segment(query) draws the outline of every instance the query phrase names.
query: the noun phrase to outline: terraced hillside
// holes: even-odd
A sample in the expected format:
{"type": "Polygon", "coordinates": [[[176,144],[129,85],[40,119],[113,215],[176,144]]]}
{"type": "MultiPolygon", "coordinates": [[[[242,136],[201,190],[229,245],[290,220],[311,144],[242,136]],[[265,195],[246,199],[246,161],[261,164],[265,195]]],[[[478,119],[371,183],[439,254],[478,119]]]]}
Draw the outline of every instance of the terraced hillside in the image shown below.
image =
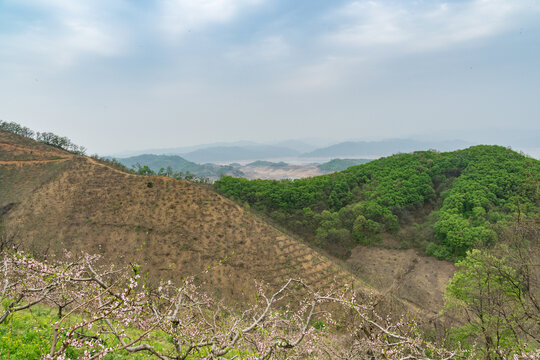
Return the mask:
{"type": "Polygon", "coordinates": [[[332,285],[355,281],[353,277],[323,256],[258,219],[241,207],[206,188],[196,184],[164,177],[149,177],[126,174],[90,158],[78,156],[5,133],[0,133],[2,146],[0,172],[2,220],[3,234],[37,255],[59,253],[66,249],[102,253],[110,260],[142,264],[152,277],[175,279],[188,275],[196,275],[197,280],[226,300],[239,301],[251,296],[255,279],[277,287],[290,277],[301,277],[314,286],[322,288],[332,285]],[[14,141],[18,142],[16,155],[9,150],[14,141]],[[203,273],[209,266],[214,268],[207,273],[203,273]]]}

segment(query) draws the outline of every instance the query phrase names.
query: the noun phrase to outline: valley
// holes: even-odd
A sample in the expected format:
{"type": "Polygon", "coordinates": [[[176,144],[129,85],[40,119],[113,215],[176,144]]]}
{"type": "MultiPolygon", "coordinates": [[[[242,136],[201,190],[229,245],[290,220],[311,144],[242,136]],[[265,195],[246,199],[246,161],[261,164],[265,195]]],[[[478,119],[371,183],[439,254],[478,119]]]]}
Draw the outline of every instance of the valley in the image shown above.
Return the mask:
{"type": "Polygon", "coordinates": [[[141,171],[181,178],[195,177],[201,179],[208,179],[204,182],[213,182],[224,176],[232,176],[250,179],[272,179],[276,180],[301,178],[321,175],[343,170],[351,166],[368,162],[368,159],[333,159],[329,161],[317,160],[322,162],[298,161],[298,159],[279,159],[275,161],[262,160],[233,162],[226,164],[219,164],[210,163],[198,164],[187,160],[177,155],[163,155],[145,154],[132,157],[118,159],[109,157],[105,159],[117,161],[131,170],[141,173],[141,171]],[[284,161],[293,161],[290,164],[284,161]],[[147,171],[144,166],[148,167],[147,171]]]}
{"type": "MultiPolygon", "coordinates": [[[[421,152],[396,155],[358,165],[351,164],[352,159],[329,162],[324,170],[311,164],[314,173],[304,178],[306,167],[265,161],[229,166],[256,180],[224,176],[213,184],[176,179],[163,172],[139,174],[112,160],[88,157],[8,132],[0,133],[0,246],[4,251],[14,246],[38,259],[56,259],[66,252],[102,255],[101,266],[108,264],[119,267],[138,265],[149,287],[166,279],[178,284],[190,277],[200,290],[239,311],[257,302],[257,283],[275,292],[288,279],[301,279],[303,284],[316,293],[332,292],[352,286],[359,300],[372,304],[374,310],[391,318],[416,318],[421,329],[442,338],[446,327],[463,323],[457,317],[440,315],[446,307],[446,288],[458,269],[453,263],[465,254],[446,237],[437,237],[438,224],[444,217],[435,218],[433,212],[449,211],[449,198],[460,195],[460,187],[479,189],[483,184],[471,169],[484,172],[484,176],[494,176],[492,158],[498,158],[498,165],[513,169],[503,181],[519,184],[522,216],[535,218],[538,210],[538,162],[498,147],[476,147],[453,153],[421,152]],[[277,181],[260,178],[296,174],[303,179],[277,181]],[[332,171],[318,176],[316,171],[332,171]]],[[[507,193],[498,193],[496,202],[488,192],[478,192],[480,200],[472,198],[463,201],[482,203],[490,211],[483,213],[465,202],[463,215],[474,233],[488,235],[503,228],[487,225],[496,219],[502,224],[514,215],[505,202],[507,193]],[[494,203],[486,205],[484,197],[494,203]]],[[[484,246],[479,242],[470,244],[471,248],[484,246]]],[[[455,230],[445,229],[446,236],[455,230]]]]}
{"type": "Polygon", "coordinates": [[[540,53],[540,1],[463,0],[447,1],[340,0],[336,1],[203,0],[100,1],[65,0],[0,1],[0,360],[540,360],[540,53]]]}
{"type": "MultiPolygon", "coordinates": [[[[5,163],[1,164],[0,183],[3,190],[0,199],[0,208],[6,209],[2,217],[2,230],[8,238],[16,237],[16,243],[34,255],[59,254],[66,250],[104,254],[108,260],[122,264],[127,261],[140,263],[153,279],[177,279],[187,276],[201,274],[207,266],[219,263],[213,274],[198,276],[200,283],[231,303],[246,301],[253,292],[254,280],[261,281],[275,288],[288,278],[299,276],[309,284],[322,289],[355,281],[359,287],[363,280],[363,274],[351,272],[350,267],[317,251],[298,238],[292,238],[237,204],[222,197],[206,186],[162,176],[143,176],[122,172],[92,158],[77,156],[48,147],[43,147],[10,134],[2,133],[1,140],[4,144],[21,143],[16,154],[2,152],[5,163]],[[6,160],[25,156],[28,160],[6,160]]],[[[365,294],[376,289],[387,290],[372,284],[370,290],[365,286],[365,294]]]]}

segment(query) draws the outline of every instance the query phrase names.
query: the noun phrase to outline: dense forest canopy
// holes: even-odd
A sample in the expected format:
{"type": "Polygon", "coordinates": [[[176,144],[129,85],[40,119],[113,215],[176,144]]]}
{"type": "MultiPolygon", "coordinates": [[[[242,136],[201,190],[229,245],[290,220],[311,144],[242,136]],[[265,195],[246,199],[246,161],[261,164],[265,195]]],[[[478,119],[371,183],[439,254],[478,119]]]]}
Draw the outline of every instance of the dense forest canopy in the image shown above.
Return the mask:
{"type": "Polygon", "coordinates": [[[352,166],[366,163],[370,161],[369,159],[333,159],[325,163],[318,165],[318,168],[324,171],[332,172],[337,171],[342,171],[352,166]]]}
{"type": "Polygon", "coordinates": [[[515,152],[504,147],[481,145],[452,152],[423,151],[406,154],[398,154],[353,167],[341,172],[306,179],[276,181],[272,180],[247,180],[239,178],[225,177],[215,183],[216,190],[229,197],[248,204],[255,209],[268,215],[280,224],[323,247],[344,249],[358,243],[369,243],[379,240],[382,233],[397,233],[409,226],[415,226],[423,235],[421,242],[414,238],[419,234],[414,231],[409,240],[426,249],[427,253],[442,259],[461,259],[467,251],[480,245],[494,242],[497,237],[492,225],[513,217],[538,216],[538,183],[540,172],[540,161],[515,152]]]}

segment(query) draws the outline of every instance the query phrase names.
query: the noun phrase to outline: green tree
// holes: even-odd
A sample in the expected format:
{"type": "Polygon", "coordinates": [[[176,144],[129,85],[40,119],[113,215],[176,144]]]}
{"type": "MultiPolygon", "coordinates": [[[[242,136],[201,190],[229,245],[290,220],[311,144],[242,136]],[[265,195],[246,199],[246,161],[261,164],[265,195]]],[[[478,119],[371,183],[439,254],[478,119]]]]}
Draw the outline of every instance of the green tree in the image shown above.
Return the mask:
{"type": "Polygon", "coordinates": [[[155,172],[147,165],[142,166],[141,164],[137,163],[133,166],[133,168],[136,174],[141,175],[155,175],[155,172]]]}
{"type": "Polygon", "coordinates": [[[525,350],[538,347],[540,340],[540,315],[538,265],[540,258],[540,248],[538,244],[538,228],[534,223],[527,225],[519,224],[511,230],[504,230],[503,242],[491,250],[471,250],[465,258],[457,263],[458,270],[449,284],[445,296],[445,305],[446,311],[465,321],[466,325],[452,329],[451,338],[457,342],[466,343],[473,339],[477,341],[486,359],[506,359],[525,350]]]}

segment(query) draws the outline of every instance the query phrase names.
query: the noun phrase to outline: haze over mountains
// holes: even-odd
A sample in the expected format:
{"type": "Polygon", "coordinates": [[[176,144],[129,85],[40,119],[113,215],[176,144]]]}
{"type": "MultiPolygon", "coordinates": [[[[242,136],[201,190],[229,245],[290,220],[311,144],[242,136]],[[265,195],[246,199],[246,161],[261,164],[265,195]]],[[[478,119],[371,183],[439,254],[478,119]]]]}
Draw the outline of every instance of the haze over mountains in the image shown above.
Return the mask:
{"type": "Polygon", "coordinates": [[[397,153],[404,153],[428,149],[434,149],[440,151],[451,151],[479,144],[497,144],[510,147],[518,151],[522,151],[533,157],[540,157],[540,132],[535,130],[511,131],[510,132],[486,129],[486,133],[481,136],[448,132],[446,136],[442,133],[437,133],[420,135],[414,138],[397,138],[377,140],[361,140],[335,141],[319,139],[299,140],[292,140],[269,143],[258,143],[250,141],[223,142],[184,147],[146,149],[123,152],[111,155],[117,158],[125,158],[145,154],[168,155],[178,155],[189,161],[200,164],[210,163],[219,164],[229,164],[235,162],[246,164],[257,160],[284,161],[292,164],[321,163],[336,158],[376,158],[397,153]]]}
{"type": "Polygon", "coordinates": [[[137,171],[146,166],[152,171],[157,174],[177,172],[188,176],[194,175],[195,177],[208,179],[212,181],[216,180],[223,176],[229,176],[242,177],[250,179],[293,179],[326,174],[337,171],[344,170],[351,166],[364,163],[369,161],[369,159],[334,159],[328,162],[323,163],[295,164],[290,164],[283,162],[272,162],[263,160],[259,160],[246,164],[232,163],[228,165],[222,165],[209,163],[199,164],[187,160],[178,155],[164,155],[145,154],[116,160],[128,168],[137,171]]]}
{"type": "Polygon", "coordinates": [[[200,164],[207,163],[215,163],[248,162],[258,160],[279,160],[288,159],[292,162],[306,162],[306,159],[328,160],[338,157],[369,157],[374,158],[389,155],[400,152],[408,152],[431,148],[443,151],[449,151],[469,146],[473,143],[461,140],[430,142],[407,139],[388,139],[377,141],[351,141],[335,143],[330,145],[317,147],[306,142],[291,140],[273,144],[259,144],[246,141],[227,143],[218,143],[186,147],[155,149],[118,153],[115,157],[122,158],[144,154],[179,155],[186,160],[200,164]]]}
{"type": "Polygon", "coordinates": [[[244,174],[234,167],[228,165],[204,164],[198,164],[187,160],[177,155],[166,155],[144,154],[142,155],[118,159],[121,163],[129,168],[134,168],[138,164],[142,166],[147,166],[152,170],[157,173],[163,168],[166,169],[169,167],[174,171],[193,174],[199,177],[202,177],[214,179],[218,178],[222,175],[243,176],[244,174]]]}
{"type": "MultiPolygon", "coordinates": [[[[315,139],[305,140],[290,140],[264,144],[248,141],[224,142],[186,147],[155,149],[120,153],[115,157],[128,168],[138,165],[147,165],[156,173],[170,166],[172,170],[214,180],[224,176],[234,176],[252,179],[274,179],[299,178],[320,175],[343,170],[354,164],[354,159],[358,163],[398,153],[407,153],[429,149],[440,151],[452,151],[469,147],[479,142],[464,140],[446,140],[442,134],[432,134],[432,139],[420,136],[416,139],[397,138],[393,139],[332,142],[328,145],[328,140],[315,139]],[[334,159],[337,163],[326,165],[334,159]]],[[[535,131],[512,131],[507,136],[486,129],[486,134],[481,138],[489,145],[489,139],[507,139],[502,144],[535,157],[540,156],[540,136],[535,139],[535,131]]]]}
{"type": "Polygon", "coordinates": [[[424,142],[415,140],[403,139],[389,139],[380,141],[360,141],[354,142],[352,141],[339,143],[334,145],[312,151],[308,153],[302,154],[302,157],[313,157],[354,156],[362,155],[363,156],[386,156],[401,152],[409,152],[432,148],[441,151],[450,151],[471,146],[470,142],[460,140],[437,142],[424,142]]]}
{"type": "Polygon", "coordinates": [[[264,159],[287,158],[295,157],[301,154],[298,151],[284,147],[265,145],[251,145],[249,146],[236,146],[230,147],[224,146],[212,147],[196,150],[186,154],[181,154],[188,160],[199,163],[215,162],[220,163],[234,161],[242,161],[264,159]]]}

